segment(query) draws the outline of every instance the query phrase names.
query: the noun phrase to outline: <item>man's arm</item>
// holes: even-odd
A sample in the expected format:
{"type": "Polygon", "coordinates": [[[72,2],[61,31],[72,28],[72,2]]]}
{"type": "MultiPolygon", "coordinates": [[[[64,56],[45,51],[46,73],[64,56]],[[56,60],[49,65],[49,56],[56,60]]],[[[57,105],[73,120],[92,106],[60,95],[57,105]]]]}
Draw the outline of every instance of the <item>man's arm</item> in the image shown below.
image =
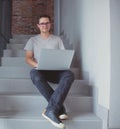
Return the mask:
{"type": "Polygon", "coordinates": [[[34,55],[32,51],[30,51],[26,50],[25,55],[25,59],[28,64],[33,67],[37,67],[38,64],[37,63],[34,59],[34,57],[33,59],[34,55]]]}

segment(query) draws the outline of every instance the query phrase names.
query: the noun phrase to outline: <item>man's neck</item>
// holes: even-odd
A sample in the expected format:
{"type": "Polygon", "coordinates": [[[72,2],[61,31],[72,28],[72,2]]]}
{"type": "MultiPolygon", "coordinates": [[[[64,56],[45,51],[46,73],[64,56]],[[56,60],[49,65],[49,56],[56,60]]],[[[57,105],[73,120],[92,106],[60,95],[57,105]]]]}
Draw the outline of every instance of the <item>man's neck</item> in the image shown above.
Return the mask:
{"type": "Polygon", "coordinates": [[[48,33],[41,33],[40,35],[42,38],[46,39],[52,34],[48,33]]]}

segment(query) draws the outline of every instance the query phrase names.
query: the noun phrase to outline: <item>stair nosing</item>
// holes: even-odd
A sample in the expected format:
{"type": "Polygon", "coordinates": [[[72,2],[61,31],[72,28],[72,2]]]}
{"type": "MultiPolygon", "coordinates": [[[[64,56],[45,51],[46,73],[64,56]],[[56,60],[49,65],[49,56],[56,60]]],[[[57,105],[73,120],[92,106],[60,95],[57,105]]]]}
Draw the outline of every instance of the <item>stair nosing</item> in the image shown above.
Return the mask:
{"type": "MultiPolygon", "coordinates": [[[[69,112],[68,115],[69,113],[69,119],[66,121],[82,121],[80,122],[85,121],[93,121],[100,122],[101,119],[92,112],[81,112],[83,113],[79,112],[75,112],[73,113],[69,112]],[[73,115],[76,115],[77,117],[76,118],[72,118],[73,115]],[[79,118],[77,115],[77,114],[79,114],[79,118]],[[92,116],[92,120],[91,118],[92,116]]],[[[42,121],[46,121],[47,122],[42,116],[40,111],[40,115],[38,116],[35,115],[37,114],[31,114],[31,116],[24,116],[23,114],[23,116],[18,113],[19,114],[15,116],[11,114],[10,116],[10,114],[6,115],[8,114],[4,115],[0,115],[0,119],[16,120],[28,120],[26,121],[30,120],[39,121],[37,120],[42,121]],[[11,117],[12,115],[13,117],[14,118],[11,117]]],[[[24,111],[23,113],[25,113],[24,111]]]]}

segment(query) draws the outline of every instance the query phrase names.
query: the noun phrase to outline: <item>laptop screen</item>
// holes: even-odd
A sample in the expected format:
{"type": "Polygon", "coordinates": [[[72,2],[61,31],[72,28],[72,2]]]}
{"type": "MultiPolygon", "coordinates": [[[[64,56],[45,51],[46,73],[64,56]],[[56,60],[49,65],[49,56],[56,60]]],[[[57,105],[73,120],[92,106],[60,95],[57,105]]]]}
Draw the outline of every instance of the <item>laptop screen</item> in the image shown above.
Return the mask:
{"type": "Polygon", "coordinates": [[[68,50],[52,49],[41,49],[38,61],[38,68],[36,69],[43,70],[64,70],[69,69],[73,58],[74,52],[74,50],[68,50]]]}

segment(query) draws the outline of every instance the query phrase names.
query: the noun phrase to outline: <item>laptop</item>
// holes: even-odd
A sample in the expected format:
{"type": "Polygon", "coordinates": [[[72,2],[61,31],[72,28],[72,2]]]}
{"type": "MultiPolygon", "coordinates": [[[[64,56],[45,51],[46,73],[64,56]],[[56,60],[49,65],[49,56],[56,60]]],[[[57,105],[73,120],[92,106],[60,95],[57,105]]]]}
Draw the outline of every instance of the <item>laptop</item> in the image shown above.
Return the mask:
{"type": "Polygon", "coordinates": [[[38,61],[38,67],[35,69],[42,70],[66,70],[70,68],[71,64],[74,54],[74,50],[68,50],[52,49],[41,49],[38,61]]]}

